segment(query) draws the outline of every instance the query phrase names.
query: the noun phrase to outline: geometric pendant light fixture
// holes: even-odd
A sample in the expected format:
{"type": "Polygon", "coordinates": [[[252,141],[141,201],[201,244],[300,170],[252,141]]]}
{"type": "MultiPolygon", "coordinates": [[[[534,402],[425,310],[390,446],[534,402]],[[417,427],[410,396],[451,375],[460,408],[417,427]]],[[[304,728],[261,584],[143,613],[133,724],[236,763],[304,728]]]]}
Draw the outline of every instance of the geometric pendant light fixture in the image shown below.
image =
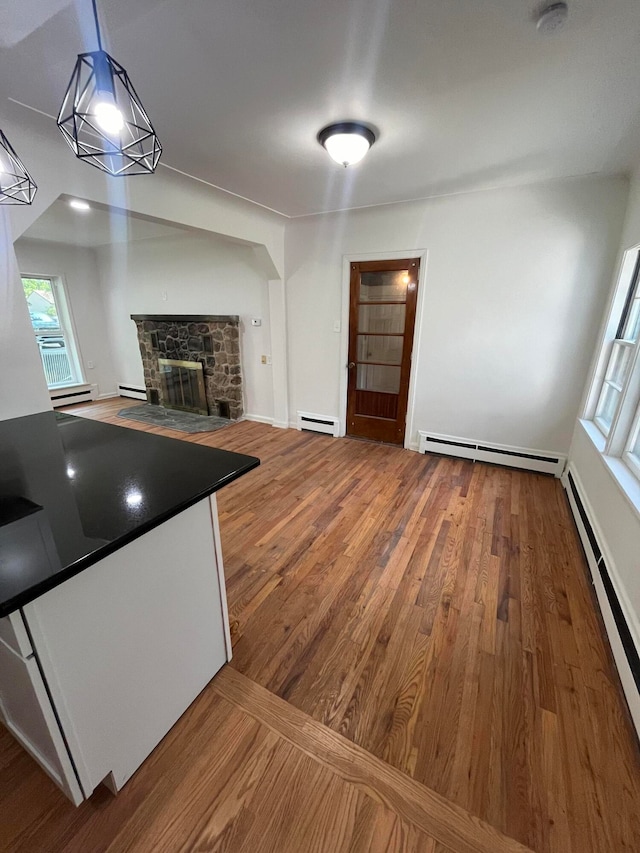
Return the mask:
{"type": "Polygon", "coordinates": [[[33,180],[3,132],[0,129],[0,204],[12,205],[23,204],[31,205],[38,187],[33,180]]]}
{"type": "Polygon", "coordinates": [[[67,142],[78,158],[111,175],[121,176],[154,173],[163,150],[149,118],[124,68],[103,50],[96,5],[96,0],[92,0],[97,35],[98,51],[79,54],[56,121],[67,142]]]}

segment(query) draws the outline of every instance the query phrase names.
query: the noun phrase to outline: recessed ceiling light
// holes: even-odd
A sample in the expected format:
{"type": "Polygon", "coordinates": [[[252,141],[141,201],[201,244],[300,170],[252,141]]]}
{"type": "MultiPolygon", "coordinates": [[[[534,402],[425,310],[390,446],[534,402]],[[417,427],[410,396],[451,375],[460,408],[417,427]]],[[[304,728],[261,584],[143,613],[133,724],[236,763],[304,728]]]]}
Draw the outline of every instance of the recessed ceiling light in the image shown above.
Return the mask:
{"type": "Polygon", "coordinates": [[[89,204],[85,201],[76,199],[69,200],[69,206],[76,210],[81,211],[88,211],[91,209],[89,204]]]}
{"type": "Polygon", "coordinates": [[[568,4],[565,2],[554,2],[542,8],[538,16],[536,26],[538,31],[545,34],[550,34],[564,27],[568,17],[568,4]]]}
{"type": "Polygon", "coordinates": [[[345,167],[352,165],[361,161],[375,141],[376,137],[371,128],[361,122],[343,121],[327,126],[320,131],[317,138],[320,143],[327,151],[334,161],[345,167]]]}

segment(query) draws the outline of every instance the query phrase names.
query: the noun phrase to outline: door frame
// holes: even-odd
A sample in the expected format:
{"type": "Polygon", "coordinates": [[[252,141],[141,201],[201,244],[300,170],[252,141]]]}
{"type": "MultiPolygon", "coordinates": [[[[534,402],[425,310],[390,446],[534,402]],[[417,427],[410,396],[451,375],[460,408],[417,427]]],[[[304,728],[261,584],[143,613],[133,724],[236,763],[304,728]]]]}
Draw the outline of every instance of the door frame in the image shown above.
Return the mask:
{"type": "Polygon", "coordinates": [[[398,251],[344,254],[342,260],[340,365],[339,436],[346,436],[348,377],[349,316],[350,306],[350,286],[351,264],[359,262],[393,260],[401,260],[407,258],[418,258],[420,262],[418,281],[418,290],[408,396],[405,433],[403,444],[404,449],[418,450],[418,442],[413,440],[415,399],[417,383],[417,357],[412,357],[420,353],[425,299],[425,286],[428,257],[428,249],[406,249],[398,251]]]}

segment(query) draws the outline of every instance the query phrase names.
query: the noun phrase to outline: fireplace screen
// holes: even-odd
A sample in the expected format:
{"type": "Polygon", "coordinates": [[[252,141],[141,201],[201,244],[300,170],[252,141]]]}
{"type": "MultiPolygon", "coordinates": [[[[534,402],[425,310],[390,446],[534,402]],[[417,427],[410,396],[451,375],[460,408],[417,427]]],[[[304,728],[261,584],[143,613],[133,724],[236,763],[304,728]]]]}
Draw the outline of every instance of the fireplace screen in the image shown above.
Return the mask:
{"type": "Polygon", "coordinates": [[[208,415],[203,369],[202,364],[197,362],[158,358],[162,391],[162,402],[165,407],[208,415]]]}

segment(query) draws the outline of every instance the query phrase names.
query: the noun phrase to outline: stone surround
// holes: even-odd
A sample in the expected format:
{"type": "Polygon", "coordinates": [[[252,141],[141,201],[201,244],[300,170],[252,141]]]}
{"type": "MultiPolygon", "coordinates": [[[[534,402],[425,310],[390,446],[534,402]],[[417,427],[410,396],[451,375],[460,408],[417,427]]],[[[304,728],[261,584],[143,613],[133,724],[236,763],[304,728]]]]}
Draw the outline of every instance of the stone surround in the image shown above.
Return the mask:
{"type": "Polygon", "coordinates": [[[203,366],[207,404],[210,415],[221,415],[219,402],[229,405],[229,417],[235,420],[243,415],[243,392],[239,337],[239,316],[232,315],[130,315],[136,325],[141,356],[143,364],[145,385],[149,402],[164,404],[158,364],[158,358],[200,362],[203,366]]]}

